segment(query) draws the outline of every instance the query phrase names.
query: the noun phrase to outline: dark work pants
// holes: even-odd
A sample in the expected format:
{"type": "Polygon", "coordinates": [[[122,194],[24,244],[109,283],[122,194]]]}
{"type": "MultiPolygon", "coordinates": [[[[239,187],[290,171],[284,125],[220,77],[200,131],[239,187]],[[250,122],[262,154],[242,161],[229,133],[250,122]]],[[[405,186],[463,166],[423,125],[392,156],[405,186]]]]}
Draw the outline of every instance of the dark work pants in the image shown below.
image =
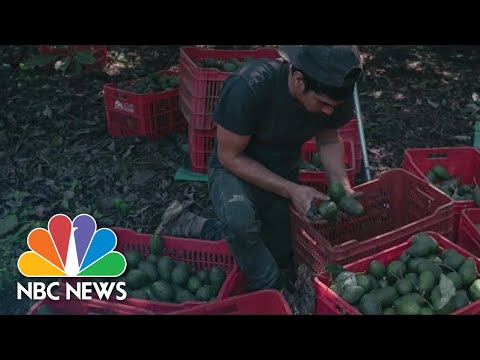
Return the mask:
{"type": "Polygon", "coordinates": [[[202,238],[214,240],[226,239],[233,254],[239,266],[245,274],[250,288],[254,290],[280,287],[279,270],[289,267],[292,256],[292,249],[290,229],[289,200],[272,193],[268,192],[246,182],[227,170],[222,168],[209,169],[209,195],[218,219],[207,221],[202,230],[202,238]]]}

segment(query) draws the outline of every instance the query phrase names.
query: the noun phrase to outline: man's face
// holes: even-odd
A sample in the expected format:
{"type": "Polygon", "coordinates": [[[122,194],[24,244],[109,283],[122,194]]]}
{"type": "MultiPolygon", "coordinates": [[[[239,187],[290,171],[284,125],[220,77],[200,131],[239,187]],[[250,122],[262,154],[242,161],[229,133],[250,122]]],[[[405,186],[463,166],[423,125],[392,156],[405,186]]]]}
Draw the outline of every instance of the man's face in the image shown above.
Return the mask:
{"type": "Polygon", "coordinates": [[[300,101],[303,105],[307,111],[314,113],[323,113],[328,116],[332,115],[336,107],[337,107],[345,101],[337,101],[332,99],[326,95],[318,94],[312,91],[308,91],[307,93],[301,93],[300,101]]]}
{"type": "Polygon", "coordinates": [[[329,116],[332,115],[336,107],[340,106],[345,100],[335,100],[324,94],[320,94],[310,90],[307,92],[305,92],[305,83],[303,77],[300,73],[296,72],[293,75],[293,82],[294,92],[299,103],[308,111],[314,113],[322,113],[329,116]]]}

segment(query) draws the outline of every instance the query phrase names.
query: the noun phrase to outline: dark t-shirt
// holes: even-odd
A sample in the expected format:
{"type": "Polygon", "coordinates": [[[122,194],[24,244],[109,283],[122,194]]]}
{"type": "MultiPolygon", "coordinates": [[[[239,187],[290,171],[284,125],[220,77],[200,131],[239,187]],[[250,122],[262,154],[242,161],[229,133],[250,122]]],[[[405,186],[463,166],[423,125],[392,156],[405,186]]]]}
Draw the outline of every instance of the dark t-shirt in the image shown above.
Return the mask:
{"type": "MultiPolygon", "coordinates": [[[[302,145],[323,129],[336,129],[344,125],[353,118],[353,108],[351,99],[337,108],[331,116],[309,113],[296,103],[289,92],[288,87],[289,64],[282,59],[272,60],[260,60],[253,61],[239,71],[231,75],[223,84],[219,99],[212,115],[213,121],[228,130],[240,135],[251,135],[251,140],[244,153],[261,163],[272,171],[283,177],[291,177],[296,168],[302,145]]],[[[221,167],[217,153],[217,146],[216,142],[209,161],[209,167],[221,167]]]]}

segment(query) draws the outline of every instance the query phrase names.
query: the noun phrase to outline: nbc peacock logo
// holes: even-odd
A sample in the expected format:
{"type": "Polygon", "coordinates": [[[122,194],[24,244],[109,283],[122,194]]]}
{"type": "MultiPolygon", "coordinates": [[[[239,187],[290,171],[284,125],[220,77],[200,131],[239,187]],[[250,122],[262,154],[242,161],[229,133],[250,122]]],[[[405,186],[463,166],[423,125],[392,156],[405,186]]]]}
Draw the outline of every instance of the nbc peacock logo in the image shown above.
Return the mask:
{"type": "MultiPolygon", "coordinates": [[[[18,268],[21,274],[28,278],[39,277],[72,278],[117,277],[123,274],[127,265],[124,255],[114,250],[118,242],[115,233],[107,228],[98,229],[95,219],[87,214],[80,214],[72,220],[64,214],[56,214],[48,221],[48,229],[36,228],[29,233],[27,243],[31,251],[24,252],[18,259],[18,268]]],[[[67,282],[66,286],[67,298],[73,293],[80,299],[91,299],[86,293],[93,291],[88,288],[93,286],[99,296],[108,298],[115,287],[124,294],[122,287],[126,283],[118,282],[103,282],[99,283],[87,281],[76,283],[76,288],[67,282]]],[[[52,282],[47,286],[40,282],[29,282],[26,290],[21,284],[17,283],[17,298],[21,298],[22,292],[31,299],[42,299],[48,296],[53,299],[59,298],[52,293],[53,286],[59,286],[59,282],[52,282]]]]}

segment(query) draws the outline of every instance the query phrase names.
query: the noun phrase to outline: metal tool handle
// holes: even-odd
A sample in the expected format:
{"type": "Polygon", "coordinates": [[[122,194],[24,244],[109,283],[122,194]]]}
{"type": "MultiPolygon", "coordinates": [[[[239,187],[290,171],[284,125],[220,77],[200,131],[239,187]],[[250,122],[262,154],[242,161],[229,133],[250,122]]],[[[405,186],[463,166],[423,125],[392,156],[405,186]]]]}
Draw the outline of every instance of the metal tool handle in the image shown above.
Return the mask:
{"type": "Polygon", "coordinates": [[[363,172],[363,176],[366,181],[370,181],[371,179],[366,143],[364,133],[362,117],[357,86],[355,83],[354,90],[354,99],[355,109],[357,117],[357,123],[358,127],[361,146],[362,154],[363,172]]]}

